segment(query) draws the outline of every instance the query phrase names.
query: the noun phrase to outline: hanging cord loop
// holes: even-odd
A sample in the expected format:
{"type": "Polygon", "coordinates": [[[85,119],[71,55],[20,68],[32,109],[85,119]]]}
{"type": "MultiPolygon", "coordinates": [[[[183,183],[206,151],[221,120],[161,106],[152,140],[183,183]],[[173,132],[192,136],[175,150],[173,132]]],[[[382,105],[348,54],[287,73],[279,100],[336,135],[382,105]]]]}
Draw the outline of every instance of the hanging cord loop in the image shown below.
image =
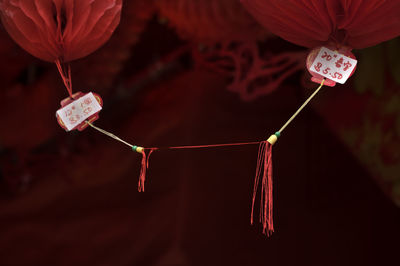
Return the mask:
{"type": "Polygon", "coordinates": [[[63,66],[63,64],[60,59],[56,59],[55,63],[60,74],[64,84],[68,92],[70,98],[73,99],[72,83],[71,68],[70,64],[67,64],[66,66],[66,70],[63,66]]]}

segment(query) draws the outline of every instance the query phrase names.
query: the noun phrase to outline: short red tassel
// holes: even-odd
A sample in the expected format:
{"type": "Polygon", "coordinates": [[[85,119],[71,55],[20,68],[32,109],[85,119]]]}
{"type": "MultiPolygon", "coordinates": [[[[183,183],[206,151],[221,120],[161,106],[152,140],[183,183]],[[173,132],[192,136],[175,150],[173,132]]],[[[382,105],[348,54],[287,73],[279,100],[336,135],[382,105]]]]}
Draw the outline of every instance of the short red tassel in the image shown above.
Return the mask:
{"type": "Polygon", "coordinates": [[[253,217],[256,194],[257,194],[258,186],[261,174],[262,173],[261,201],[260,206],[260,222],[263,226],[263,233],[269,236],[274,232],[273,219],[273,190],[272,167],[272,145],[267,141],[260,142],[257,165],[253,191],[252,205],[251,216],[251,224],[253,224],[253,217]]]}
{"type": "Polygon", "coordinates": [[[141,170],[138,185],[138,191],[140,192],[144,192],[144,186],[146,178],[146,173],[149,166],[149,163],[150,155],[157,149],[151,148],[147,155],[145,149],[141,150],[142,157],[141,166],[141,170]]]}

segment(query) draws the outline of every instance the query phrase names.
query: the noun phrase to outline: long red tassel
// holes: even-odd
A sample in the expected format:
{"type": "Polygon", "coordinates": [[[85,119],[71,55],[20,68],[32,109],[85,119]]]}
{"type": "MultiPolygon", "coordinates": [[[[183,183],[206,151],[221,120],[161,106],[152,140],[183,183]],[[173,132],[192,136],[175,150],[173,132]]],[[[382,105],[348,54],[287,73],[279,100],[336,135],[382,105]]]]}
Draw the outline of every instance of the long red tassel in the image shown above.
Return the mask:
{"type": "Polygon", "coordinates": [[[141,170],[138,185],[138,191],[140,192],[144,192],[145,189],[144,184],[145,186],[146,174],[147,170],[149,166],[149,161],[151,154],[157,149],[153,148],[150,148],[148,153],[147,155],[145,149],[142,149],[141,151],[142,157],[141,166],[141,170]]]}
{"type": "Polygon", "coordinates": [[[273,190],[272,167],[272,145],[268,141],[264,141],[260,143],[258,157],[255,180],[254,182],[252,203],[251,218],[251,224],[253,224],[253,217],[255,201],[257,193],[260,177],[262,174],[262,179],[260,211],[260,222],[263,226],[263,233],[269,236],[274,232],[273,219],[273,190]]]}

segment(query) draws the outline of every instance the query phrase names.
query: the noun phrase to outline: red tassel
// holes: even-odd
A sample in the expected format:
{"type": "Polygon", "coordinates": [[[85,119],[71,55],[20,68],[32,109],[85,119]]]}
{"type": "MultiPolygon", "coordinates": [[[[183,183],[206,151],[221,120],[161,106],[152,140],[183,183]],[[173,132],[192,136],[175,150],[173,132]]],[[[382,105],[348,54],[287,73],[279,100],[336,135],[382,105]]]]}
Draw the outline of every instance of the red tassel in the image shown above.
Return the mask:
{"type": "Polygon", "coordinates": [[[150,148],[148,153],[147,155],[145,149],[142,149],[141,151],[142,157],[141,166],[141,170],[138,185],[138,191],[140,192],[144,192],[144,186],[146,177],[146,173],[149,166],[149,162],[150,156],[156,149],[154,148],[150,148]]]}
{"type": "Polygon", "coordinates": [[[256,194],[257,194],[258,186],[261,174],[262,172],[262,179],[260,211],[260,222],[263,226],[263,233],[269,236],[274,232],[273,219],[273,190],[272,167],[272,145],[267,141],[260,142],[257,165],[253,191],[252,205],[251,216],[251,224],[253,224],[253,217],[256,194]]]}

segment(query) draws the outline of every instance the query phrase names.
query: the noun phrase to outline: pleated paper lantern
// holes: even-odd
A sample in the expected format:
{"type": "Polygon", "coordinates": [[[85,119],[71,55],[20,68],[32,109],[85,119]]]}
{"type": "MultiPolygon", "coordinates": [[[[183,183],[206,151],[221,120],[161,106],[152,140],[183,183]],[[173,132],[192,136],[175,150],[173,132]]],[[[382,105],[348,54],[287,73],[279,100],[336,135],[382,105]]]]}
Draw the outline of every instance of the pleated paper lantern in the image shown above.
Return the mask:
{"type": "Polygon", "coordinates": [[[244,5],[251,14],[263,25],[270,31],[288,41],[305,47],[312,48],[330,43],[339,46],[347,46],[355,49],[359,49],[369,47],[391,39],[400,35],[400,1],[396,0],[280,0],[241,0],[244,5]]]}
{"type": "MultiPolygon", "coordinates": [[[[400,35],[400,1],[396,0],[388,0],[384,1],[380,0],[241,0],[244,5],[253,16],[263,25],[273,33],[290,42],[313,49],[310,53],[307,60],[307,66],[312,76],[312,81],[319,83],[325,78],[309,69],[317,56],[322,46],[326,47],[348,57],[354,58],[351,49],[359,49],[369,47],[391,39],[400,35]]],[[[329,86],[333,86],[337,83],[327,77],[325,85],[329,86]]]]}
{"type": "Polygon", "coordinates": [[[68,62],[86,56],[94,51],[104,44],[110,37],[119,23],[122,5],[122,0],[0,0],[0,13],[3,24],[11,36],[20,46],[31,54],[43,60],[53,62],[58,60],[62,62],[68,62]]]}

